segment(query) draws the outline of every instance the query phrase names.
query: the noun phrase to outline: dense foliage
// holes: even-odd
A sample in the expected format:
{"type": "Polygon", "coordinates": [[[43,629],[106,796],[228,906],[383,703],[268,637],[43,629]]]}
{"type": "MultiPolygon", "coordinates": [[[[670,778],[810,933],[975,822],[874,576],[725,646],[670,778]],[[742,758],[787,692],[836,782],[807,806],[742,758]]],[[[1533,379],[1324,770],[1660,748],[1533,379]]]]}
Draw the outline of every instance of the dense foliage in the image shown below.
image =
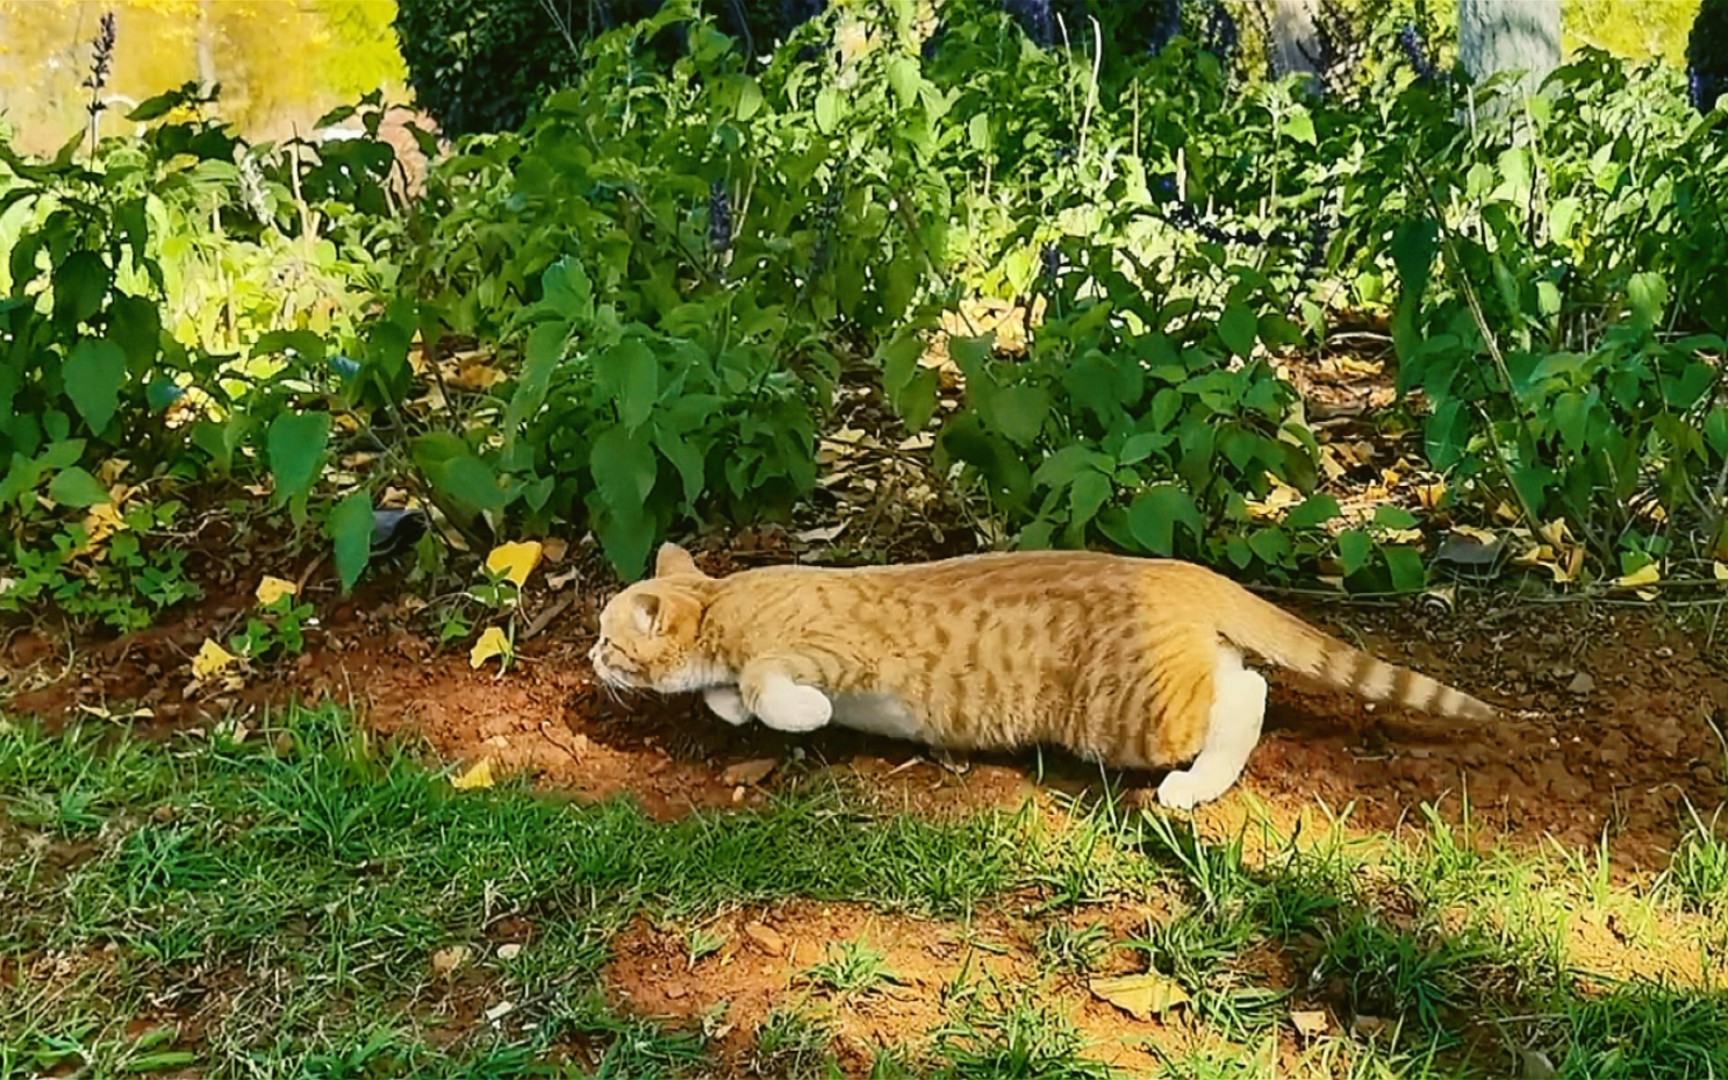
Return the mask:
{"type": "Polygon", "coordinates": [[[1598,575],[1720,552],[1728,418],[1719,378],[1728,299],[1728,147],[1714,122],[1691,114],[1679,78],[1585,52],[1519,108],[1494,110],[1441,70],[1413,12],[1385,11],[1327,71],[1322,93],[1246,78],[1222,25],[1203,20],[1151,49],[1095,68],[1084,47],[1042,48],[1017,15],[987,0],[954,0],[934,37],[907,16],[871,17],[851,48],[825,49],[844,13],[803,21],[774,52],[755,57],[686,3],[593,37],[568,80],[516,129],[467,139],[434,164],[412,204],[393,194],[394,157],[371,105],[361,113],[371,136],[317,145],[247,146],[184,91],[138,110],[146,135],[36,162],[8,154],[0,232],[9,241],[0,469],[15,562],[36,559],[0,603],[82,590],[95,507],[168,500],[185,479],[214,474],[268,487],[293,519],[323,522],[346,582],[365,568],[376,507],[423,499],[445,528],[480,541],[526,530],[593,528],[619,570],[634,575],[666,532],[785,515],[818,481],[816,438],[832,421],[836,385],[869,380],[911,431],[934,434],[934,467],[1015,543],[1083,544],[1197,557],[1265,578],[1329,569],[1357,587],[1420,588],[1427,574],[1417,525],[1505,524],[1583,539],[1598,575]],[[1422,427],[1428,462],[1448,479],[1425,524],[1401,508],[1347,520],[1320,481],[1318,443],[1277,360],[1320,350],[1337,319],[1390,325],[1402,398],[1382,423],[1422,427]],[[1037,312],[1023,342],[957,331],[976,296],[1037,312]],[[453,354],[487,356],[482,378],[448,378],[453,354]],[[1299,499],[1268,514],[1265,497],[1293,487],[1299,499]],[[940,401],[945,362],[964,391],[940,401]]]}
{"type": "MultiPolygon", "coordinates": [[[[549,92],[568,86],[583,68],[583,47],[598,34],[653,16],[664,0],[411,0],[399,4],[394,27],[416,100],[450,136],[514,129],[549,92]]],[[[738,39],[747,56],[759,55],[825,6],[822,0],[704,0],[701,10],[738,39]]],[[[669,57],[684,34],[682,25],[673,24],[655,51],[669,57]]]]}

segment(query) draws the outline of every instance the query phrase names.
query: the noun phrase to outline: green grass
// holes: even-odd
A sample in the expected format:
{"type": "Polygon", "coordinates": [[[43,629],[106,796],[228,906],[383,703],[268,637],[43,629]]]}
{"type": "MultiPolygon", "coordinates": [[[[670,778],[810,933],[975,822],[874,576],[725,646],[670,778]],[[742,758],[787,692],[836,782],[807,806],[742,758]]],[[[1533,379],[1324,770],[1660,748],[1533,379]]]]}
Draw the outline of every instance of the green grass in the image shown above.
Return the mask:
{"type": "MultiPolygon", "coordinates": [[[[1293,1010],[1323,1009],[1336,1025],[1301,1049],[1314,1075],[1380,1077],[1499,1076],[1539,1058],[1564,1077],[1672,1079],[1728,1075],[1728,1001],[1719,993],[1645,981],[1623,984],[1577,971],[1560,928],[1573,908],[1655,913],[1708,941],[1721,941],[1723,840],[1702,815],[1658,886],[1635,894],[1609,879],[1606,848],[1580,856],[1487,848],[1434,815],[1416,842],[1352,836],[1343,824],[1300,842],[1265,834],[1251,859],[1243,837],[1212,843],[1175,818],[1123,813],[1112,802],[1072,807],[1066,828],[1032,812],[938,822],[873,812],[869,798],[811,777],[763,809],[654,822],[629,803],[571,804],[511,784],[464,793],[399,747],[371,745],[339,710],[294,708],[239,743],[225,736],[138,740],[108,726],[48,733],[0,721],[0,1079],[55,1071],[103,1078],[186,1067],[216,1077],[527,1076],[707,1076],[724,1013],[675,1029],[614,1011],[600,977],[619,929],[636,916],[682,927],[691,962],[725,946],[713,918],[744,905],[801,897],[954,919],[963,937],[984,908],[1019,919],[1045,985],[1007,987],[969,976],[942,989],[946,1021],[880,1051],[873,1076],[1088,1078],[1108,1075],[1049,992],[1124,954],[1183,985],[1197,1029],[1222,1048],[1166,1058],[1166,1077],[1249,1077],[1267,1040],[1289,1039],[1293,1010]],[[1122,899],[1172,911],[1122,942],[1088,911],[1122,899]],[[468,951],[453,971],[434,971],[432,955],[459,945],[468,951]]],[[[744,1063],[760,1075],[834,1075],[830,1020],[798,1004],[814,987],[841,1009],[866,1003],[896,976],[870,942],[835,942],[757,1031],[744,1063]]]]}
{"type": "Polygon", "coordinates": [[[841,995],[853,995],[866,993],[884,984],[898,981],[898,978],[886,963],[884,955],[861,942],[849,941],[828,946],[826,957],[808,970],[805,976],[815,985],[841,995]]]}

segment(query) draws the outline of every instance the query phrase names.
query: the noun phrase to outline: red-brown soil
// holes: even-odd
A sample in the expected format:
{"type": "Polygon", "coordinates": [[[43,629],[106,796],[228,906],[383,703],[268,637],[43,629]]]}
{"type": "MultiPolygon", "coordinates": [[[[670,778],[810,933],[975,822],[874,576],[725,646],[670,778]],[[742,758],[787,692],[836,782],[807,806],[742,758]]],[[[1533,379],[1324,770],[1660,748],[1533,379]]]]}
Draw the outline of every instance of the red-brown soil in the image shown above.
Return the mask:
{"type": "MultiPolygon", "coordinates": [[[[1687,800],[1706,813],[1723,802],[1724,748],[1713,726],[1728,706],[1728,676],[1708,654],[1704,637],[1650,606],[1541,604],[1466,593],[1453,613],[1433,614],[1412,605],[1293,604],[1334,632],[1514,710],[1492,725],[1458,724],[1374,706],[1275,673],[1266,736],[1251,760],[1242,788],[1266,803],[1277,820],[1321,803],[1366,828],[1412,826],[1423,801],[1456,820],[1467,796],[1480,835],[1535,845],[1546,833],[1571,849],[1588,847],[1606,831],[1620,868],[1657,871],[1687,820],[1687,800]]],[[[408,604],[375,592],[340,601],[328,585],[309,588],[323,621],[301,656],[252,674],[236,692],[187,699],[189,660],[203,639],[230,631],[246,607],[254,581],[243,570],[197,609],[142,633],[104,643],[68,643],[32,630],[15,631],[0,649],[6,709],[59,723],[74,717],[151,710],[144,731],[206,723],[228,712],[327,695],[352,706],[376,732],[418,736],[443,760],[471,762],[487,756],[501,771],[529,770],[540,783],[595,798],[628,792],[656,815],[757,803],[790,769],[750,783],[751,764],[800,757],[856,775],[891,804],[925,812],[1017,805],[1039,788],[1081,793],[1100,787],[1098,771],[1060,755],[1026,753],[977,759],[962,776],[931,763],[912,745],[835,731],[797,738],[717,722],[694,699],[610,698],[596,685],[585,657],[604,587],[568,593],[571,604],[520,649],[510,670],[471,669],[465,649],[437,650],[408,604]]],[[[1200,815],[1208,823],[1240,821],[1244,796],[1238,792],[1200,815]]],[[[554,599],[531,591],[522,626],[554,599]]],[[[739,561],[737,555],[709,560],[717,570],[739,561]]]]}

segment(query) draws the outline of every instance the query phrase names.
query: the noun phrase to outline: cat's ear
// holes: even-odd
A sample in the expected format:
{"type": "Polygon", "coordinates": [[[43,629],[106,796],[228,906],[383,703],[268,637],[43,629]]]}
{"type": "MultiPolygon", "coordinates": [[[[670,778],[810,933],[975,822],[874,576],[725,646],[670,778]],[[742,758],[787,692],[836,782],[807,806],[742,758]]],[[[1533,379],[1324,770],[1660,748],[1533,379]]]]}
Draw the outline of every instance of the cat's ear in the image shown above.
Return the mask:
{"type": "Polygon", "coordinates": [[[665,636],[680,638],[694,637],[701,614],[701,607],[696,598],[682,591],[652,591],[643,593],[634,608],[633,617],[636,628],[642,635],[665,636]]]}
{"type": "Polygon", "coordinates": [[[667,541],[658,550],[655,566],[655,577],[663,577],[688,574],[702,575],[689,552],[676,544],[667,541]]]}

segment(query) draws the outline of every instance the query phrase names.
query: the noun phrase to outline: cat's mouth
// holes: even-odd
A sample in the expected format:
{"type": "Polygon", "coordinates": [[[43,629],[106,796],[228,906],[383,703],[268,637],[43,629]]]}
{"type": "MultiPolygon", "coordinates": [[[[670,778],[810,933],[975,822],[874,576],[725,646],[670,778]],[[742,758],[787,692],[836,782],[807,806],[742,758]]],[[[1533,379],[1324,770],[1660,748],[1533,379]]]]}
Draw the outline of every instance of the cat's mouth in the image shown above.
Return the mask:
{"type": "Polygon", "coordinates": [[[596,642],[587,655],[595,672],[605,686],[617,690],[632,690],[642,688],[642,684],[637,683],[625,672],[606,662],[604,657],[601,643],[596,642]]]}

